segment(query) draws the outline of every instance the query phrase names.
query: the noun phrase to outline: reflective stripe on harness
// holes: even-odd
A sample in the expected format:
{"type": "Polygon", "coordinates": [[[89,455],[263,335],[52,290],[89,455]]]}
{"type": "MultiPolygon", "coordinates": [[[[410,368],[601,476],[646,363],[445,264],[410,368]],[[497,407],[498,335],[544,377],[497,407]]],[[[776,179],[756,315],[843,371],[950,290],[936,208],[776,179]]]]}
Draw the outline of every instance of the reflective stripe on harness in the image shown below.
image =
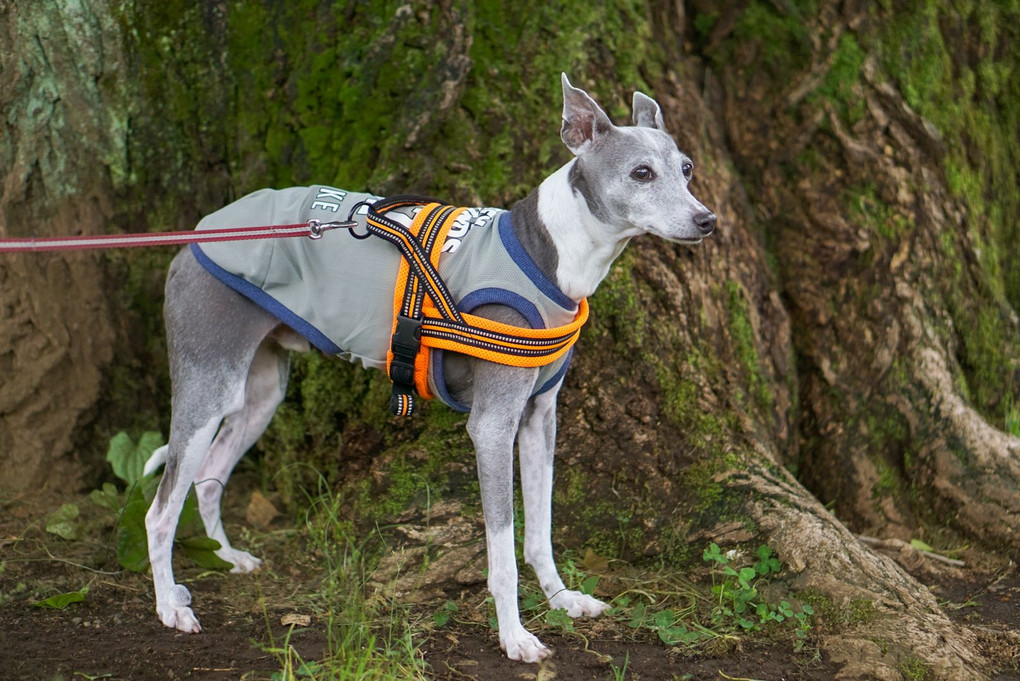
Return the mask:
{"type": "Polygon", "coordinates": [[[394,319],[391,346],[387,354],[387,366],[393,385],[390,407],[393,414],[409,415],[414,409],[413,391],[425,399],[432,398],[428,386],[429,348],[447,350],[510,366],[539,367],[552,363],[568,352],[579,336],[581,328],[588,318],[587,300],[581,300],[574,321],[564,326],[534,329],[505,324],[458,311],[453,297],[438,271],[440,254],[450,228],[463,210],[421,197],[396,196],[370,205],[367,218],[368,231],[393,243],[402,253],[394,294],[394,319]],[[423,206],[408,228],[384,215],[387,211],[410,205],[423,206]]]}

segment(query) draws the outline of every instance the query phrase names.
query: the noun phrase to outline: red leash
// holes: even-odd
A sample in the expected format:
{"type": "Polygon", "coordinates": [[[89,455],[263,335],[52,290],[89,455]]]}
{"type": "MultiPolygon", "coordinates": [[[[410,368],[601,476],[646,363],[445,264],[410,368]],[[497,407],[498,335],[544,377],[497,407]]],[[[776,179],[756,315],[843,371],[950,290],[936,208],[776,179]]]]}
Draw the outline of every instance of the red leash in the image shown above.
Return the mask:
{"type": "Polygon", "coordinates": [[[108,235],[87,235],[63,237],[0,239],[0,253],[142,247],[178,245],[193,243],[295,237],[306,236],[313,239],[321,238],[324,232],[339,228],[351,229],[357,226],[355,221],[335,222],[321,222],[317,220],[311,220],[306,223],[202,230],[195,231],[143,233],[108,235]]]}

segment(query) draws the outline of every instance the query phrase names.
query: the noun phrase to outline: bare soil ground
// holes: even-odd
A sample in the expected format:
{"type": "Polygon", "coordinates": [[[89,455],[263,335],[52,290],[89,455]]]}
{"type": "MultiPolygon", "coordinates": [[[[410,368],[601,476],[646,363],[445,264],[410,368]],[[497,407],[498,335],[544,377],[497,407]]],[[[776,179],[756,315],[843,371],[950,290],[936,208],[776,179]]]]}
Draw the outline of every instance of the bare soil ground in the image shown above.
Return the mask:
{"type": "MultiPolygon", "coordinates": [[[[0,527],[0,681],[74,679],[128,679],[138,681],[177,679],[280,679],[280,650],[287,641],[304,661],[320,660],[327,652],[327,627],[310,604],[322,571],[311,551],[302,550],[302,530],[279,520],[269,530],[246,538],[266,561],[267,568],[255,575],[230,575],[181,563],[177,575],[191,588],[204,632],[190,636],[164,628],[155,618],[149,576],[121,571],[115,563],[110,530],[89,532],[73,542],[44,531],[47,514],[70,500],[87,509],[89,500],[38,496],[2,500],[0,527]],[[77,590],[88,585],[86,600],[59,610],[34,607],[32,603],[58,593],[77,590]],[[285,615],[311,615],[308,626],[282,625],[285,615]]],[[[540,666],[509,663],[499,650],[496,635],[490,628],[455,620],[442,627],[420,626],[418,643],[431,678],[452,680],[580,679],[689,680],[750,679],[826,680],[834,678],[839,667],[827,661],[811,640],[796,651],[790,638],[778,641],[757,636],[693,650],[663,644],[649,631],[632,629],[619,619],[578,622],[575,633],[542,632],[542,639],[555,650],[554,657],[540,666]]],[[[1020,649],[1008,646],[1019,630],[1020,580],[1012,570],[993,575],[972,573],[934,586],[953,617],[986,633],[987,652],[998,668],[995,679],[1020,679],[1016,665],[1020,649]]],[[[483,586],[450,584],[445,598],[485,608],[483,586]]],[[[444,600],[416,603],[413,616],[427,623],[444,600]]],[[[227,513],[228,532],[242,537],[244,522],[239,508],[227,513]]],[[[84,528],[89,528],[89,514],[84,512],[84,528]]]]}

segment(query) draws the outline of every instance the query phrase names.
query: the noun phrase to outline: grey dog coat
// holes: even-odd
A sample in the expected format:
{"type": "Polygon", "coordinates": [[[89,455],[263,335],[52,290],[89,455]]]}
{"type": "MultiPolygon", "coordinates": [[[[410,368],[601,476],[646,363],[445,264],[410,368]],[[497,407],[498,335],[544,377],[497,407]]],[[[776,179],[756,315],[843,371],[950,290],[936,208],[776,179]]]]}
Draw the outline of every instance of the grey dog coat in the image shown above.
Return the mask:
{"type": "MultiPolygon", "coordinates": [[[[358,222],[358,228],[327,231],[320,239],[288,238],[191,244],[195,257],[212,275],[280,319],[321,351],[385,371],[394,317],[394,292],[401,256],[393,245],[365,231],[366,206],[380,199],[376,196],[317,185],[279,190],[263,189],[250,194],[201,219],[196,229],[204,229],[304,223],[314,218],[323,222],[352,218],[358,222]]],[[[462,313],[469,313],[483,305],[498,304],[515,309],[532,328],[549,328],[571,323],[577,312],[577,304],[560,291],[539,269],[516,237],[509,211],[493,208],[471,208],[464,212],[450,230],[440,256],[439,271],[462,313]]],[[[469,407],[453,400],[443,378],[443,350],[431,349],[429,377],[430,392],[449,406],[463,412],[469,407]]],[[[553,387],[565,373],[570,357],[570,353],[541,368],[534,389],[535,395],[553,387]]],[[[414,214],[404,213],[409,224],[414,214]]]]}

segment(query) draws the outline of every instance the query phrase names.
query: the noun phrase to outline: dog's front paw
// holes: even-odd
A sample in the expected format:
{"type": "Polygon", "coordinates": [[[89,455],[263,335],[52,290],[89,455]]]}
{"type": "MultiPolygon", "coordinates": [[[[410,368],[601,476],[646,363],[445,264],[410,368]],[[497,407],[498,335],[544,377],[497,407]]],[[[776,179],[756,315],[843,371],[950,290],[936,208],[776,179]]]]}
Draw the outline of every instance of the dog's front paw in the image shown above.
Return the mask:
{"type": "Polygon", "coordinates": [[[551,655],[551,651],[541,643],[539,639],[519,625],[511,632],[505,635],[500,631],[500,644],[509,659],[523,662],[534,663],[551,655]]]}
{"type": "Polygon", "coordinates": [[[197,633],[201,631],[201,627],[190,606],[192,597],[185,586],[178,584],[171,589],[165,604],[157,604],[157,613],[164,625],[188,633],[197,633]]]}
{"type": "Polygon", "coordinates": [[[260,570],[263,564],[263,561],[247,552],[232,548],[228,550],[216,551],[218,557],[232,564],[233,568],[229,571],[233,573],[248,573],[260,570]]]}
{"type": "Polygon", "coordinates": [[[583,616],[595,617],[600,615],[608,609],[609,605],[599,600],[578,591],[566,590],[557,593],[548,601],[551,609],[564,609],[570,617],[575,618],[583,616]]]}

